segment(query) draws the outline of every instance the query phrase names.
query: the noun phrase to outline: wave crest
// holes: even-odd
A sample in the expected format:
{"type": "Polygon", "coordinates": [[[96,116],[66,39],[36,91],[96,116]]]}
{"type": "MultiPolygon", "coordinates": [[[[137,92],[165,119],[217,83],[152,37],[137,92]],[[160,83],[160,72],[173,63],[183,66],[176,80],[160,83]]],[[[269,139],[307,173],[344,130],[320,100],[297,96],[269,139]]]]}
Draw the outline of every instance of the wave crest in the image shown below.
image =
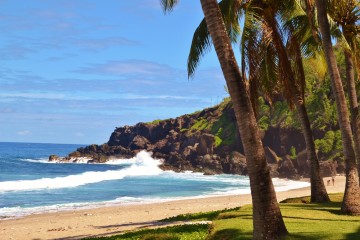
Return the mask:
{"type": "Polygon", "coordinates": [[[8,181],[0,182],[0,192],[15,191],[22,191],[46,189],[52,189],[67,188],[76,187],[88,184],[111,180],[117,180],[122,179],[129,176],[145,176],[158,175],[163,172],[159,167],[161,160],[157,160],[152,158],[150,153],[145,151],[141,151],[133,158],[127,162],[132,164],[128,167],[119,170],[97,171],[93,171],[85,172],[81,174],[71,175],[62,177],[50,178],[44,178],[32,180],[26,180],[8,181]]]}

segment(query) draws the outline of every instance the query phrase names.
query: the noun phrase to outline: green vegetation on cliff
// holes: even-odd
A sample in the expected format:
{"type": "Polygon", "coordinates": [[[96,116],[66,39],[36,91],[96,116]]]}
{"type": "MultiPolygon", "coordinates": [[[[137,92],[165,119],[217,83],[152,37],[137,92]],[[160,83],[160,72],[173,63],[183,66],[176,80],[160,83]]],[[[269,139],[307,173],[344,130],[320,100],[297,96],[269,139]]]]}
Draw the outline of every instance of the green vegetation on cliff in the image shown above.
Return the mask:
{"type": "MultiPolygon", "coordinates": [[[[341,138],[337,121],[337,116],[335,103],[330,86],[330,80],[326,74],[326,65],[322,62],[315,58],[304,61],[304,66],[306,78],[306,90],[305,101],[315,139],[316,147],[321,160],[335,159],[340,160],[343,158],[341,138]]],[[[183,116],[188,120],[186,124],[180,125],[179,132],[189,137],[203,133],[208,133],[214,135],[215,140],[214,145],[215,149],[232,149],[238,145],[240,139],[235,121],[235,117],[232,108],[231,100],[228,96],[219,104],[215,106],[183,116]]],[[[290,108],[279,94],[275,99],[270,100],[260,96],[257,103],[257,116],[259,128],[265,133],[270,129],[290,129],[300,132],[301,130],[299,119],[297,112],[290,108]]],[[[287,146],[286,152],[295,160],[296,154],[303,150],[298,148],[294,142],[291,146],[287,146]]],[[[341,75],[345,74],[344,60],[341,53],[338,50],[338,61],[341,68],[341,75]]],[[[157,125],[166,120],[155,120],[146,124],[157,125]]]]}
{"type": "Polygon", "coordinates": [[[203,112],[199,111],[189,115],[195,118],[194,123],[188,128],[184,128],[179,131],[181,132],[187,132],[187,134],[194,134],[200,131],[210,133],[215,136],[215,147],[219,147],[222,145],[231,145],[235,144],[237,129],[235,121],[231,118],[233,114],[231,114],[232,108],[230,98],[225,98],[221,103],[211,108],[209,108],[209,112],[204,112],[203,116],[197,118],[196,115],[201,115],[203,112]]]}

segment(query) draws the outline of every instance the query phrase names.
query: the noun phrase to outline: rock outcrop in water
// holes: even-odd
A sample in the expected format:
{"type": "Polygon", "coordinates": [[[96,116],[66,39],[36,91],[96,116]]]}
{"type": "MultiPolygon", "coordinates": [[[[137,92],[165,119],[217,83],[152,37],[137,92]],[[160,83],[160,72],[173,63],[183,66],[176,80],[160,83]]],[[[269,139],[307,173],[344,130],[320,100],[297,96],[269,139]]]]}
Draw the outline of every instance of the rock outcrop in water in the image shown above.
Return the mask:
{"type": "MultiPolygon", "coordinates": [[[[112,158],[128,158],[132,157],[142,150],[153,152],[153,157],[164,159],[161,169],[179,171],[198,171],[207,174],[225,173],[247,175],[246,161],[236,125],[234,112],[228,100],[219,105],[191,114],[184,115],[174,119],[158,120],[148,123],[139,123],[133,126],[125,126],[116,128],[108,142],[102,145],[92,145],[78,149],[63,159],[53,155],[49,157],[49,161],[76,162],[104,162],[112,158]]],[[[263,133],[263,141],[267,160],[273,176],[296,179],[301,176],[308,177],[309,173],[309,162],[306,158],[305,145],[301,132],[295,129],[276,127],[270,127],[263,133]],[[299,153],[297,157],[290,157],[292,147],[299,153]]],[[[323,176],[334,175],[338,166],[333,161],[321,163],[323,176]]]]}

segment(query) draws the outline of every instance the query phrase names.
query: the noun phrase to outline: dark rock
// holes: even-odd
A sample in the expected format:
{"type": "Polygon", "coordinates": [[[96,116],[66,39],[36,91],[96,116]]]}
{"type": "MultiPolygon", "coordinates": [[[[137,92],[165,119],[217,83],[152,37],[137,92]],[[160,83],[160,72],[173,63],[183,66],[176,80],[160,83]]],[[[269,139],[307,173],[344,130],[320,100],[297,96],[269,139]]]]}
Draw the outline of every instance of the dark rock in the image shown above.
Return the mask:
{"type": "Polygon", "coordinates": [[[214,135],[205,133],[205,134],[200,135],[199,142],[199,144],[197,148],[198,155],[202,155],[211,154],[209,155],[213,154],[213,152],[215,141],[215,137],[214,135]]]}
{"type": "Polygon", "coordinates": [[[282,159],[280,163],[279,163],[280,165],[278,169],[279,175],[280,178],[297,179],[301,178],[300,177],[289,155],[285,155],[282,159]]]}
{"type": "Polygon", "coordinates": [[[344,162],[342,161],[337,161],[337,165],[336,170],[338,174],[345,174],[346,167],[344,162]]]}
{"type": "Polygon", "coordinates": [[[155,143],[153,147],[153,151],[155,152],[159,152],[165,154],[170,153],[171,151],[171,144],[169,144],[168,139],[164,138],[165,139],[162,139],[155,143]]]}
{"type": "Polygon", "coordinates": [[[189,146],[185,147],[185,148],[182,154],[186,159],[190,160],[194,160],[197,156],[197,152],[196,148],[197,144],[196,146],[192,147],[194,146],[189,146]]]}
{"type": "Polygon", "coordinates": [[[50,155],[49,157],[49,161],[57,161],[61,159],[56,155],[50,155]]]}
{"type": "Polygon", "coordinates": [[[336,172],[337,164],[335,161],[327,160],[329,161],[324,161],[320,162],[320,173],[322,177],[329,177],[336,176],[337,172],[337,170],[336,172]]]}
{"type": "Polygon", "coordinates": [[[133,131],[134,127],[126,126],[120,128],[116,128],[114,132],[111,135],[109,140],[107,144],[110,146],[119,146],[128,147],[132,140],[135,136],[135,131],[133,131]]]}
{"type": "Polygon", "coordinates": [[[264,136],[263,141],[264,146],[268,146],[280,156],[283,156],[287,154],[290,154],[290,149],[291,147],[295,147],[297,153],[305,149],[305,141],[302,133],[300,130],[292,128],[283,128],[279,126],[275,126],[277,127],[269,127],[264,136]]]}
{"type": "Polygon", "coordinates": [[[306,149],[297,154],[296,161],[298,168],[299,173],[304,177],[310,177],[310,173],[311,165],[310,161],[307,156],[307,152],[306,149]]]}
{"type": "Polygon", "coordinates": [[[278,162],[278,157],[274,151],[268,147],[264,147],[265,155],[267,162],[268,163],[273,164],[277,164],[278,162]]]}
{"type": "Polygon", "coordinates": [[[77,158],[82,156],[81,152],[77,151],[75,151],[69,154],[70,159],[71,158],[77,158]]]}
{"type": "Polygon", "coordinates": [[[271,177],[276,178],[280,177],[279,176],[279,172],[277,171],[278,169],[278,165],[277,163],[275,164],[268,164],[268,165],[270,172],[271,177]]]}
{"type": "Polygon", "coordinates": [[[224,173],[237,174],[243,175],[247,175],[248,171],[247,170],[246,160],[245,156],[240,153],[236,151],[233,151],[227,159],[224,160],[222,164],[223,170],[224,173]]]}
{"type": "Polygon", "coordinates": [[[147,146],[149,143],[148,139],[143,136],[138,135],[134,137],[129,146],[129,148],[133,150],[142,149],[147,149],[147,146]]]}

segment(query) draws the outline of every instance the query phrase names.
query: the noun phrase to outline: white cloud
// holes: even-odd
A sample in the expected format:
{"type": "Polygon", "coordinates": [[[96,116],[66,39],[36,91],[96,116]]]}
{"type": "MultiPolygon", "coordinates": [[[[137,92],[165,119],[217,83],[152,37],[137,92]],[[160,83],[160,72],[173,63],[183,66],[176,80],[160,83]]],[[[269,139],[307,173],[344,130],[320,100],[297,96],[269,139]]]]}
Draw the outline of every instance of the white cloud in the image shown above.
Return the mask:
{"type": "Polygon", "coordinates": [[[77,132],[73,134],[77,137],[84,137],[85,135],[81,132],[77,132]]]}
{"type": "Polygon", "coordinates": [[[31,133],[31,131],[27,130],[21,130],[23,131],[18,131],[17,134],[22,136],[26,135],[30,135],[31,133]]]}
{"type": "Polygon", "coordinates": [[[53,99],[57,100],[64,99],[66,95],[62,94],[44,93],[0,93],[0,98],[22,98],[41,99],[53,99]]]}
{"type": "Polygon", "coordinates": [[[132,74],[136,75],[145,76],[144,75],[153,77],[156,76],[174,76],[177,70],[165,64],[160,64],[155,62],[140,60],[125,60],[123,61],[110,61],[106,63],[102,64],[93,64],[89,67],[83,68],[75,72],[90,74],[104,74],[117,75],[132,74]]]}

